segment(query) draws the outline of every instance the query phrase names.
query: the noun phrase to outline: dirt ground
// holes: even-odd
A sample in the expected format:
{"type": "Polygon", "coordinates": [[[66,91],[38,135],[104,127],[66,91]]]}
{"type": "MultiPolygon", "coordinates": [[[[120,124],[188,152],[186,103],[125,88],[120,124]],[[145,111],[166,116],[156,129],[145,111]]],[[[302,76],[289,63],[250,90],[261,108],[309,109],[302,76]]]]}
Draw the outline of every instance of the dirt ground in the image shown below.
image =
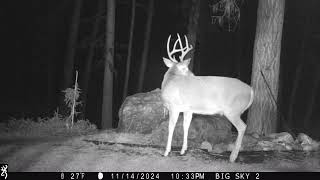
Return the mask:
{"type": "Polygon", "coordinates": [[[306,155],[298,158],[278,158],[284,156],[269,156],[268,153],[263,154],[251,152],[240,152],[239,156],[236,163],[228,163],[229,153],[213,154],[197,149],[190,149],[185,156],[179,155],[180,147],[174,148],[168,157],[163,157],[164,146],[147,146],[148,137],[140,135],[128,134],[121,134],[105,131],[103,131],[96,134],[69,138],[62,137],[56,138],[0,138],[0,163],[8,163],[9,172],[33,171],[58,172],[64,171],[83,172],[95,172],[100,171],[107,172],[136,171],[141,172],[146,171],[150,172],[177,171],[209,172],[230,171],[248,172],[257,171],[320,171],[319,153],[311,155],[306,155]]]}

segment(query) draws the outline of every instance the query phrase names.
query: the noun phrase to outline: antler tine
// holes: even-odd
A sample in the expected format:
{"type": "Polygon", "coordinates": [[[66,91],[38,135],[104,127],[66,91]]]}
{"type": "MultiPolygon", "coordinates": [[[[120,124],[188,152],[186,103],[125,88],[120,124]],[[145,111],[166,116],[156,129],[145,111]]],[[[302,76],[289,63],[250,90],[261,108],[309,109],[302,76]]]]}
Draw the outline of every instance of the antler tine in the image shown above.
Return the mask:
{"type": "Polygon", "coordinates": [[[175,42],[173,48],[173,52],[175,52],[173,53],[178,52],[182,50],[181,41],[179,38],[178,36],[178,38],[175,42]],[[177,44],[179,41],[180,48],[178,49],[176,49],[177,44]]]}
{"type": "Polygon", "coordinates": [[[188,39],[186,35],[184,35],[186,43],[186,46],[190,48],[191,50],[193,48],[191,44],[188,43],[188,39]]]}
{"type": "MultiPolygon", "coordinates": [[[[193,49],[193,46],[192,45],[188,43],[188,40],[185,34],[184,36],[186,43],[186,47],[181,49],[182,51],[181,50],[181,55],[179,57],[181,62],[182,60],[183,62],[183,60],[185,56],[189,51],[193,49]]],[[[181,45],[181,40],[180,43],[181,45]]]]}
{"type": "MultiPolygon", "coordinates": [[[[181,53],[182,53],[184,48],[183,48],[181,40],[179,33],[177,33],[177,37],[178,37],[177,41],[179,42],[181,53]]],[[[182,61],[181,58],[180,61],[182,61]]]]}
{"type": "Polygon", "coordinates": [[[174,62],[178,63],[176,59],[173,57],[171,56],[175,53],[174,49],[175,51],[175,46],[172,52],[170,52],[170,43],[171,35],[169,35],[167,42],[167,53],[170,60],[174,62]]]}

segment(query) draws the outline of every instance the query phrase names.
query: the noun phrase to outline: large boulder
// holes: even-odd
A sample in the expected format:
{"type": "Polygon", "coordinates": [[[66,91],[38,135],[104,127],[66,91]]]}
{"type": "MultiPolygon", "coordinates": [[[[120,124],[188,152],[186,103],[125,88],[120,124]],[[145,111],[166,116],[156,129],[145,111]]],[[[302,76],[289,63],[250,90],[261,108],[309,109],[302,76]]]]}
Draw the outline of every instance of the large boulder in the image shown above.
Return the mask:
{"type": "Polygon", "coordinates": [[[121,132],[137,133],[148,134],[158,127],[161,122],[167,120],[167,113],[160,96],[161,92],[159,88],[152,91],[145,93],[140,93],[132,95],[127,97],[121,106],[119,112],[119,121],[118,130],[121,132]]]}
{"type": "MultiPolygon", "coordinates": [[[[223,142],[227,140],[231,139],[231,123],[226,120],[225,118],[217,116],[210,116],[194,115],[189,128],[188,137],[188,147],[201,147],[202,142],[207,142],[213,145],[223,142]]],[[[159,128],[155,129],[152,133],[152,142],[155,144],[165,145],[167,143],[168,129],[168,121],[165,121],[160,124],[159,128]]],[[[172,146],[181,146],[183,142],[183,117],[181,113],[179,117],[174,132],[172,142],[172,146]]]]}
{"type": "MultiPolygon", "coordinates": [[[[124,132],[146,134],[151,134],[151,143],[159,145],[165,145],[167,141],[168,131],[168,111],[163,104],[161,97],[161,89],[156,89],[146,93],[139,93],[126,98],[119,111],[119,125],[118,129],[120,132],[124,132]]],[[[231,123],[224,117],[218,115],[212,116],[194,115],[189,129],[188,138],[188,146],[200,146],[202,142],[206,141],[214,145],[214,144],[219,143],[231,136],[231,123]]],[[[173,136],[172,146],[181,146],[183,139],[183,117],[181,112],[173,136]]]]}

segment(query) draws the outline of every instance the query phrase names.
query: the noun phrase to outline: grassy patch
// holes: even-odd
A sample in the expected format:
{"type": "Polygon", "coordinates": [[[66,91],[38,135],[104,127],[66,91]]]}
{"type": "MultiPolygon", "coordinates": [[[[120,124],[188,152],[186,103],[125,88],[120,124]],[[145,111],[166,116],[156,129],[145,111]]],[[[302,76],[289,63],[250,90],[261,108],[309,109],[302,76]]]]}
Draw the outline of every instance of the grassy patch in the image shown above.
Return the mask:
{"type": "Polygon", "coordinates": [[[20,138],[27,137],[43,137],[60,136],[64,136],[81,135],[90,133],[96,131],[97,129],[95,125],[90,123],[88,120],[79,120],[75,122],[72,128],[67,128],[66,124],[66,120],[56,113],[53,117],[32,119],[33,118],[12,118],[5,122],[0,124],[0,137],[22,137],[20,138]]]}
{"type": "Polygon", "coordinates": [[[92,124],[87,120],[76,120],[76,116],[79,112],[75,109],[83,103],[79,101],[80,93],[80,89],[77,83],[78,72],[76,70],[76,80],[73,88],[67,88],[66,90],[62,91],[65,96],[64,100],[65,104],[70,110],[70,114],[66,117],[62,116],[59,112],[58,107],[57,110],[52,117],[47,117],[43,118],[39,117],[35,119],[33,118],[12,118],[5,122],[0,124],[0,137],[5,138],[12,138],[19,137],[17,138],[34,137],[44,137],[61,136],[65,136],[69,137],[75,135],[82,135],[97,131],[96,125],[92,124]]]}

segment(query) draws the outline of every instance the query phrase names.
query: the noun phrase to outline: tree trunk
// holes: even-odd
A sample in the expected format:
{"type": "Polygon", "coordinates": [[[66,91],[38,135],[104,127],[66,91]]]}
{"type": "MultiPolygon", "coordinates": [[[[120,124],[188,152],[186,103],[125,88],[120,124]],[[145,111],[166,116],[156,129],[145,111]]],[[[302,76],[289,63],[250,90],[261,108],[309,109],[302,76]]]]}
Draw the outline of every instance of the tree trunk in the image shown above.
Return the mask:
{"type": "Polygon", "coordinates": [[[147,61],[149,49],[149,44],[151,32],[152,19],[153,15],[154,7],[154,0],[149,0],[148,15],[146,26],[146,29],[144,41],[144,47],[142,55],[142,59],[140,68],[140,72],[138,82],[138,87],[137,91],[140,92],[142,91],[143,87],[145,72],[147,61]]]}
{"type": "Polygon", "coordinates": [[[115,25],[115,9],[116,7],[115,0],[107,0],[107,4],[106,25],[106,46],[105,48],[106,52],[106,56],[104,70],[103,91],[102,108],[102,113],[101,128],[104,129],[112,128],[113,116],[113,112],[112,108],[113,102],[113,86],[114,56],[114,47],[115,25]]]}
{"type": "Polygon", "coordinates": [[[273,103],[273,99],[277,100],[278,92],[279,71],[280,61],[281,43],[282,33],[284,14],[285,0],[259,0],[257,16],[257,22],[256,35],[254,45],[253,60],[252,75],[252,79],[251,83],[255,92],[255,98],[248,114],[248,132],[255,132],[261,134],[267,134],[275,132],[277,127],[277,104],[273,103]],[[266,79],[263,78],[262,73],[266,79]]]}
{"type": "Polygon", "coordinates": [[[72,84],[73,74],[74,68],[73,70],[74,64],[74,58],[76,50],[76,45],[78,34],[78,30],[80,19],[80,14],[81,10],[82,0],[75,0],[74,3],[74,10],[71,21],[69,31],[69,38],[67,42],[67,47],[65,60],[64,69],[64,77],[63,82],[64,80],[63,89],[63,90],[71,86],[72,84]]]}
{"type": "Polygon", "coordinates": [[[200,12],[200,0],[191,0],[191,6],[188,19],[188,25],[187,30],[189,43],[193,46],[193,50],[186,55],[186,59],[191,58],[190,65],[189,63],[189,68],[192,72],[194,68],[194,54],[196,47],[197,36],[198,28],[198,23],[200,12]]]}
{"type": "Polygon", "coordinates": [[[135,16],[136,0],[132,0],[131,18],[130,31],[129,37],[128,52],[126,64],[125,81],[124,83],[123,98],[122,97],[123,101],[126,97],[128,92],[128,84],[129,80],[131,59],[132,49],[133,34],[134,30],[135,16]]]}
{"type": "MultiPolygon", "coordinates": [[[[91,76],[92,64],[95,53],[95,50],[96,44],[92,42],[91,41],[89,46],[88,53],[88,54],[85,61],[85,65],[83,74],[82,93],[82,97],[83,107],[82,105],[83,110],[84,118],[86,118],[86,114],[87,100],[89,89],[89,84],[91,76]]],[[[99,29],[100,21],[100,17],[96,17],[94,22],[90,40],[94,41],[97,36],[99,29]]],[[[97,4],[97,13],[98,15],[102,14],[104,10],[104,5],[103,7],[104,2],[103,0],[99,0],[99,1],[97,4]]]]}

